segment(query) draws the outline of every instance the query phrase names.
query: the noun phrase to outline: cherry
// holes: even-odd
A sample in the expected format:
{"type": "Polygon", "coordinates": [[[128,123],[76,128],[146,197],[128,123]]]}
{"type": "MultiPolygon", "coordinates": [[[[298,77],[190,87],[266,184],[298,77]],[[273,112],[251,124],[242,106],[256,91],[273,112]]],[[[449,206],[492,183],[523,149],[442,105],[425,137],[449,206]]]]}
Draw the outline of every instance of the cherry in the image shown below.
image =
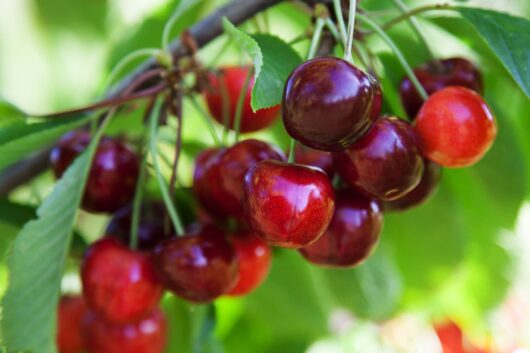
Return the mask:
{"type": "MultiPolygon", "coordinates": [[[[430,61],[414,69],[414,72],[420,83],[429,95],[431,95],[443,88],[450,86],[464,86],[481,94],[483,86],[481,74],[477,67],[467,59],[459,58],[449,58],[449,59],[430,61]]],[[[402,103],[409,117],[414,118],[423,104],[423,100],[408,77],[406,77],[401,81],[400,88],[400,94],[402,103]]]]}
{"type": "Polygon", "coordinates": [[[84,351],[85,346],[82,333],[82,321],[87,309],[83,298],[79,296],[69,296],[65,295],[60,298],[58,306],[58,323],[56,340],[59,353],[79,353],[84,351]]]}
{"type": "Polygon", "coordinates": [[[497,134],[497,128],[494,116],[490,109],[482,97],[473,91],[463,87],[447,87],[433,94],[422,107],[417,116],[414,127],[424,154],[427,158],[445,167],[466,167],[474,164],[482,158],[492,145],[497,134]]]}
{"type": "Polygon", "coordinates": [[[380,86],[372,77],[342,59],[331,57],[320,57],[306,62],[302,64],[292,72],[287,81],[283,96],[282,107],[283,123],[290,136],[308,146],[319,150],[334,151],[345,149],[367,132],[379,115],[382,101],[380,86]]]}
{"type": "Polygon", "coordinates": [[[151,258],[143,252],[130,250],[117,239],[106,237],[92,244],[87,251],[81,269],[81,276],[83,287],[83,294],[89,308],[109,321],[121,323],[138,320],[148,313],[159,303],[163,290],[158,280],[151,258]]]}
{"type": "Polygon", "coordinates": [[[209,302],[226,293],[234,286],[238,278],[238,263],[234,249],[226,239],[221,231],[210,225],[204,225],[191,230],[186,236],[173,238],[158,245],[155,249],[155,259],[158,271],[166,287],[176,295],[192,302],[201,303],[209,302]]]}
{"type": "Polygon", "coordinates": [[[312,244],[298,251],[309,261],[316,264],[329,267],[352,267],[361,263],[371,254],[377,245],[382,227],[383,219],[381,207],[378,201],[369,198],[353,190],[340,190],[337,197],[334,215],[329,227],[322,237],[312,244]]]}
{"type": "Polygon", "coordinates": [[[361,191],[385,201],[395,200],[410,191],[419,184],[423,172],[424,164],[412,126],[406,122],[395,117],[380,118],[365,136],[345,151],[337,152],[333,154],[335,168],[337,173],[351,186],[361,191]]]}
{"type": "MultiPolygon", "coordinates": [[[[139,160],[134,151],[120,140],[104,137],[97,148],[86,185],[82,206],[85,210],[93,212],[114,212],[129,203],[133,198],[139,171],[139,160]]],[[[65,135],[51,151],[51,164],[56,177],[60,178],[76,157],[82,153],[90,143],[91,137],[87,131],[74,131],[65,135]]]]}
{"type": "Polygon", "coordinates": [[[240,142],[226,149],[220,150],[214,154],[206,153],[205,155],[201,155],[198,161],[194,175],[194,189],[198,198],[201,203],[212,215],[223,218],[229,216],[239,218],[243,218],[243,208],[242,204],[243,194],[243,189],[242,187],[244,176],[248,169],[256,163],[260,161],[269,159],[280,160],[286,160],[283,152],[267,143],[252,139],[248,139],[240,142]]]}
{"type": "Polygon", "coordinates": [[[396,200],[384,203],[385,210],[398,211],[403,211],[418,206],[424,202],[436,191],[442,172],[442,168],[437,164],[426,159],[424,160],[425,168],[420,183],[411,191],[396,200]]]}
{"type": "Polygon", "coordinates": [[[94,313],[90,313],[85,317],[84,324],[85,337],[90,353],[164,353],[167,341],[167,324],[165,316],[161,310],[155,309],[146,316],[138,321],[124,324],[114,323],[108,321],[94,313]]]}
{"type": "MultiPolygon", "coordinates": [[[[224,125],[224,116],[223,111],[224,107],[223,96],[223,88],[225,91],[228,106],[227,112],[229,115],[229,128],[234,129],[235,117],[238,100],[250,69],[249,67],[226,67],[220,69],[218,74],[209,74],[209,81],[210,89],[206,90],[205,96],[210,112],[216,121],[224,125]]],[[[241,117],[240,128],[240,132],[251,132],[263,129],[271,124],[279,116],[279,106],[259,110],[254,112],[251,107],[251,94],[254,84],[254,79],[252,77],[245,96],[241,117]]]]}
{"type": "Polygon", "coordinates": [[[246,217],[248,224],[263,240],[272,245],[289,248],[298,248],[306,246],[317,240],[326,230],[332,218],[334,209],[334,195],[332,186],[326,174],[318,168],[269,160],[260,162],[250,169],[245,177],[244,188],[244,197],[246,217]]]}
{"type": "Polygon", "coordinates": [[[296,144],[295,153],[295,159],[298,164],[307,165],[317,167],[325,171],[329,178],[331,179],[334,174],[333,161],[331,153],[314,149],[304,146],[300,144],[296,144]]]}
{"type": "MultiPolygon", "coordinates": [[[[151,250],[161,241],[173,235],[172,229],[166,229],[164,220],[167,213],[164,204],[159,202],[150,202],[145,204],[141,208],[138,232],[138,248],[141,250],[151,250]]],[[[124,245],[128,245],[130,242],[131,227],[132,211],[132,206],[127,206],[114,214],[105,232],[106,235],[121,240],[124,245]]]]}
{"type": "Polygon", "coordinates": [[[267,244],[252,232],[247,231],[239,233],[231,237],[232,242],[239,262],[239,278],[236,284],[227,294],[233,296],[240,296],[247,295],[259,286],[266,278],[269,272],[271,261],[271,250],[267,244]]]}

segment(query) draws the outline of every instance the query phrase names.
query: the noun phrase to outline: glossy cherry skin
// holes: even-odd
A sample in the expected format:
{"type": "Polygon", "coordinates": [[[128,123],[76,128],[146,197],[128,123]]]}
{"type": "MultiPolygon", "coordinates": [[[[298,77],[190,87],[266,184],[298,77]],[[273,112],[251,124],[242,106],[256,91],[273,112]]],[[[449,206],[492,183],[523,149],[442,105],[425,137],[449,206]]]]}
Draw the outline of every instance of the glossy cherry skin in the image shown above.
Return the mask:
{"type": "Polygon", "coordinates": [[[60,298],[58,308],[57,335],[56,340],[59,353],[80,353],[84,351],[85,345],[82,332],[82,322],[87,310],[85,303],[82,297],[78,296],[69,296],[65,295],[60,298]]]}
{"type": "Polygon", "coordinates": [[[429,199],[436,191],[442,174],[442,168],[437,164],[426,159],[424,160],[425,168],[420,183],[411,191],[397,199],[389,202],[384,202],[384,209],[392,211],[404,211],[420,205],[429,199]]]}
{"type": "Polygon", "coordinates": [[[333,177],[334,173],[333,161],[331,153],[329,152],[313,149],[309,147],[304,146],[300,144],[296,144],[295,153],[295,160],[297,164],[301,164],[320,168],[321,169],[326,172],[326,173],[330,179],[333,177]]]}
{"type": "MultiPolygon", "coordinates": [[[[223,102],[223,87],[226,91],[229,117],[229,128],[234,130],[234,122],[238,101],[250,68],[248,67],[226,67],[220,69],[217,74],[211,73],[209,76],[209,88],[205,92],[205,96],[209,110],[211,114],[217,122],[224,125],[223,102]]],[[[245,97],[242,110],[240,132],[252,132],[260,130],[268,126],[278,118],[280,107],[276,106],[254,112],[251,107],[251,94],[254,84],[254,78],[251,78],[245,97]]]]}
{"type": "Polygon", "coordinates": [[[85,337],[90,353],[164,353],[167,341],[167,323],[164,314],[160,309],[155,309],[138,321],[124,324],[114,323],[108,321],[91,312],[85,317],[84,324],[85,337]]]}
{"type": "Polygon", "coordinates": [[[331,221],[334,209],[334,194],[332,186],[326,174],[318,168],[269,160],[260,162],[248,171],[245,177],[244,190],[246,219],[248,224],[263,240],[272,245],[288,248],[298,248],[306,246],[317,240],[325,231],[331,221]]]}
{"type": "Polygon", "coordinates": [[[432,95],[421,108],[417,116],[414,128],[420,142],[423,154],[429,159],[445,167],[450,167],[454,168],[470,166],[478,162],[486,153],[492,145],[497,135],[497,127],[494,115],[482,97],[473,91],[463,87],[449,87],[441,90],[432,95]]]}
{"type": "Polygon", "coordinates": [[[307,61],[296,68],[288,78],[283,95],[282,106],[283,123],[290,136],[307,146],[320,150],[331,151],[343,150],[365,134],[370,128],[380,113],[382,96],[379,84],[370,76],[342,59],[331,57],[322,57],[307,61]]]}
{"type": "MultiPolygon", "coordinates": [[[[425,90],[430,95],[446,87],[453,86],[464,86],[481,94],[483,88],[482,77],[480,72],[474,64],[468,60],[463,58],[450,58],[447,59],[428,62],[414,69],[414,73],[425,90]]],[[[400,85],[400,95],[402,103],[409,117],[414,118],[424,102],[412,83],[408,77],[404,77],[400,85]]]]}
{"type": "Polygon", "coordinates": [[[155,259],[158,271],[166,287],[176,295],[191,302],[200,303],[209,302],[224,294],[233,288],[238,278],[238,262],[234,249],[220,230],[210,225],[205,225],[192,230],[185,236],[173,238],[162,243],[155,248],[155,259]]]}
{"type": "Polygon", "coordinates": [[[351,189],[338,190],[335,206],[335,211],[331,222],[325,233],[315,242],[307,247],[300,249],[300,253],[309,261],[320,266],[346,268],[358,265],[371,255],[379,240],[383,222],[382,208],[379,202],[351,189]]]}
{"type": "Polygon", "coordinates": [[[163,290],[156,273],[151,258],[143,252],[130,250],[117,239],[106,237],[92,244],[87,251],[81,269],[81,276],[84,297],[89,308],[108,321],[120,323],[131,322],[139,319],[146,315],[159,303],[163,290]]]}
{"type": "MultiPolygon", "coordinates": [[[[135,152],[121,140],[104,137],[97,148],[89,174],[82,204],[83,209],[92,212],[114,212],[128,204],[133,198],[139,171],[139,159],[135,152]]],[[[51,164],[57,178],[60,178],[73,161],[84,151],[89,144],[91,139],[90,134],[86,131],[75,131],[65,135],[51,151],[51,164]]]]}
{"type": "Polygon", "coordinates": [[[231,296],[242,296],[248,294],[258,287],[264,282],[268,275],[270,268],[272,257],[271,248],[251,231],[237,233],[230,238],[234,247],[239,264],[239,277],[236,284],[227,294],[231,296]]]}
{"type": "MultiPolygon", "coordinates": [[[[140,218],[138,232],[138,249],[146,251],[151,250],[160,242],[174,235],[171,229],[167,229],[164,223],[167,213],[164,204],[159,202],[150,202],[142,205],[140,213],[140,218]]],[[[127,206],[114,214],[107,227],[105,235],[121,240],[124,245],[128,246],[130,242],[132,213],[132,206],[127,206]]]]}
{"type": "Polygon", "coordinates": [[[406,194],[419,184],[423,171],[424,163],[412,126],[406,122],[394,117],[380,118],[365,136],[345,151],[333,153],[335,170],[346,183],[360,191],[366,193],[384,201],[394,200],[406,194]]]}
{"type": "Polygon", "coordinates": [[[242,203],[243,195],[243,182],[245,173],[257,162],[270,159],[277,160],[286,160],[283,152],[277,148],[267,143],[253,139],[249,139],[237,143],[229,148],[221,150],[210,156],[205,163],[199,159],[194,175],[194,189],[199,200],[204,207],[213,215],[220,218],[233,217],[243,219],[243,207],[242,203]]]}

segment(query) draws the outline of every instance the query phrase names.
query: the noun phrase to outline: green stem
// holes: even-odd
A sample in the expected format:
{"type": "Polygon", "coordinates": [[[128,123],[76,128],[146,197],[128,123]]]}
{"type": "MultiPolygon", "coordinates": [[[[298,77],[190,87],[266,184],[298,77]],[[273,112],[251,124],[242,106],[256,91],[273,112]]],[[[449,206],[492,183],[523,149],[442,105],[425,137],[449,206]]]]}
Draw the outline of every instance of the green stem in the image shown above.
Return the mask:
{"type": "Polygon", "coordinates": [[[231,42],[230,38],[227,38],[217,53],[217,54],[213,59],[208,65],[208,67],[215,67],[217,63],[226,51],[230,46],[231,42]]]}
{"type": "Polygon", "coordinates": [[[241,90],[237,102],[234,120],[235,139],[235,143],[237,143],[239,139],[241,123],[242,114],[244,103],[251,80],[254,73],[254,68],[249,68],[248,72],[241,90]]]}
{"type": "Polygon", "coordinates": [[[160,190],[162,197],[176,232],[180,236],[184,234],[184,229],[175,207],[171,199],[168,188],[165,182],[159,165],[157,149],[157,130],[159,119],[159,115],[160,109],[164,109],[162,105],[159,101],[157,109],[151,114],[150,127],[150,137],[149,141],[150,151],[160,190]]]}
{"type": "Polygon", "coordinates": [[[342,43],[343,46],[344,44],[341,39],[341,36],[337,27],[330,18],[326,18],[325,21],[326,28],[328,28],[328,29],[334,38],[338,43],[342,43]]]}
{"type": "Polygon", "coordinates": [[[351,62],[353,61],[352,54],[352,50],[354,35],[355,26],[356,6],[356,0],[350,0],[349,9],[349,17],[348,30],[347,39],[344,56],[344,60],[351,62]]]}
{"type": "Polygon", "coordinates": [[[403,54],[395,44],[391,38],[386,34],[383,28],[369,18],[362,14],[358,14],[358,18],[375,31],[387,44],[392,50],[400,62],[414,86],[419,93],[423,100],[427,100],[429,96],[423,87],[418,80],[412,69],[406,60],[403,54]]]}
{"type": "Polygon", "coordinates": [[[218,135],[212,122],[212,119],[208,114],[201,106],[193,95],[190,95],[188,98],[195,109],[199,114],[203,120],[208,129],[211,136],[214,142],[217,147],[221,147],[222,145],[221,141],[218,135]]]}
{"type": "MultiPolygon", "coordinates": [[[[422,30],[419,22],[414,16],[410,16],[408,19],[411,27],[420,41],[425,48],[427,52],[431,59],[436,59],[436,58],[431,48],[426,40],[422,30]]],[[[409,14],[410,10],[402,0],[392,0],[394,3],[400,10],[404,14],[409,14]]]]}
{"type": "Polygon", "coordinates": [[[142,161],[140,168],[140,173],[137,181],[134,199],[133,204],[131,220],[131,230],[130,241],[129,245],[131,249],[137,249],[138,245],[138,240],[141,206],[143,197],[144,185],[147,173],[147,155],[148,157],[147,149],[144,148],[143,152],[142,161]]]}
{"type": "Polygon", "coordinates": [[[171,32],[177,22],[180,18],[180,16],[192,6],[196,4],[197,0],[193,1],[181,1],[175,10],[174,14],[172,16],[165,25],[163,32],[162,39],[162,47],[165,52],[169,52],[169,49],[171,32]]]}
{"type": "Polygon", "coordinates": [[[344,20],[344,18],[342,13],[342,9],[341,0],[333,0],[334,9],[337,20],[338,23],[344,49],[345,47],[346,49],[347,41],[347,33],[346,26],[344,20]]]}
{"type": "Polygon", "coordinates": [[[308,53],[307,60],[312,59],[315,55],[319,45],[322,33],[325,23],[325,22],[322,18],[318,18],[316,23],[314,32],[312,38],[310,47],[308,53]]]}
{"type": "Polygon", "coordinates": [[[295,163],[295,159],[296,145],[297,143],[295,139],[291,139],[290,148],[289,147],[288,163],[295,163]]]}

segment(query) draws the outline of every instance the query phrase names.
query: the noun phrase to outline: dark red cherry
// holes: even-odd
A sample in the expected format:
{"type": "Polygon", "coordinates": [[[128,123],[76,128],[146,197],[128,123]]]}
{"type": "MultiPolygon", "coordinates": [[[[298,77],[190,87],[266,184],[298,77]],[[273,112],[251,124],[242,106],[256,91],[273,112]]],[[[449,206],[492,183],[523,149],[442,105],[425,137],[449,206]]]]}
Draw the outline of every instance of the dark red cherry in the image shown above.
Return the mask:
{"type": "Polygon", "coordinates": [[[363,192],[385,201],[395,200],[415,188],[420,182],[424,166],[423,159],[412,127],[409,123],[394,117],[380,118],[365,136],[345,151],[337,152],[333,154],[335,170],[347,184],[363,192]]]}
{"type": "Polygon", "coordinates": [[[85,347],[82,332],[82,321],[87,311],[85,303],[81,296],[71,296],[65,295],[60,298],[58,308],[57,335],[56,340],[59,353],[80,353],[84,351],[85,347]]]}
{"type": "MultiPolygon", "coordinates": [[[[229,128],[234,130],[234,122],[238,99],[242,90],[250,67],[226,67],[220,69],[218,73],[211,73],[209,76],[209,89],[205,91],[205,96],[210,112],[217,122],[224,125],[223,102],[223,89],[225,89],[228,106],[226,111],[229,115],[229,128]]],[[[252,78],[248,86],[243,106],[240,129],[241,132],[251,132],[263,129],[271,124],[279,115],[280,106],[276,106],[254,112],[251,107],[251,94],[254,84],[254,78],[252,78]]]]}
{"type": "Polygon", "coordinates": [[[289,248],[298,248],[306,246],[317,240],[329,226],[334,210],[334,195],[332,186],[326,174],[318,168],[269,160],[260,162],[248,171],[245,177],[244,190],[246,219],[249,225],[263,240],[272,245],[289,248]]]}
{"type": "Polygon", "coordinates": [[[418,206],[427,200],[433,195],[436,190],[440,180],[442,169],[439,165],[426,159],[424,160],[425,168],[420,183],[411,191],[396,200],[384,203],[384,209],[394,211],[403,211],[418,206]]]}
{"type": "Polygon", "coordinates": [[[353,190],[339,190],[337,195],[334,215],[329,227],[321,238],[312,244],[298,251],[309,261],[318,265],[329,267],[352,267],[361,263],[374,251],[379,239],[383,221],[383,215],[379,202],[353,190]]]}
{"type": "MultiPolygon", "coordinates": [[[[138,233],[138,249],[143,250],[151,250],[161,241],[174,235],[170,227],[166,227],[165,222],[167,213],[164,204],[159,202],[149,202],[142,205],[140,215],[138,233]]],[[[131,232],[132,210],[132,206],[129,205],[115,213],[107,226],[106,235],[121,240],[124,245],[129,245],[131,232]]]]}
{"type": "Polygon", "coordinates": [[[106,237],[92,244],[87,251],[81,269],[81,276],[83,287],[83,295],[89,308],[109,321],[121,323],[138,320],[148,313],[159,303],[163,290],[162,286],[157,277],[151,258],[143,252],[130,250],[117,239],[106,237]]]}
{"type": "Polygon", "coordinates": [[[213,215],[221,218],[230,217],[243,218],[243,208],[242,204],[243,194],[243,184],[244,176],[248,169],[258,162],[264,160],[272,159],[277,160],[285,160],[284,154],[278,149],[267,143],[252,139],[248,139],[240,142],[226,149],[219,151],[208,158],[204,157],[207,161],[199,160],[194,176],[194,188],[197,196],[202,205],[213,215]]]}
{"type": "Polygon", "coordinates": [[[164,353],[167,341],[167,324],[166,319],[162,311],[158,309],[154,309],[143,318],[135,322],[122,324],[110,322],[94,313],[90,313],[85,317],[84,324],[85,337],[90,353],[164,353]]]}
{"type": "Polygon", "coordinates": [[[259,238],[251,231],[237,233],[230,238],[234,247],[239,264],[239,278],[236,284],[227,294],[231,296],[240,296],[247,295],[264,282],[269,272],[272,256],[270,247],[264,241],[259,238]]]}
{"type": "Polygon", "coordinates": [[[194,229],[185,236],[172,238],[158,245],[155,249],[155,259],[158,271],[166,287],[176,295],[192,302],[201,303],[209,302],[226,293],[234,286],[238,278],[238,263],[234,249],[219,229],[209,225],[205,225],[194,229]]]}
{"type": "Polygon", "coordinates": [[[445,167],[463,167],[470,166],[478,162],[486,153],[492,145],[497,135],[497,127],[494,115],[482,97],[475,92],[463,87],[449,87],[441,90],[432,95],[421,108],[417,116],[414,128],[420,142],[423,154],[429,159],[445,167]]]}
{"type": "MultiPolygon", "coordinates": [[[[85,210],[93,212],[114,212],[128,204],[133,198],[139,171],[139,159],[133,150],[120,140],[104,137],[97,148],[87,182],[82,205],[85,210]]],[[[75,158],[83,152],[90,142],[90,134],[86,131],[75,131],[65,135],[51,151],[51,163],[56,177],[60,178],[75,158]]]]}
{"type": "Polygon", "coordinates": [[[381,107],[381,92],[379,84],[370,76],[344,60],[333,57],[321,57],[304,62],[292,72],[287,81],[283,95],[282,108],[283,123],[290,136],[308,146],[316,149],[328,151],[336,151],[345,149],[367,132],[379,115],[381,107]]]}
{"type": "Polygon", "coordinates": [[[325,171],[330,179],[334,176],[334,172],[332,156],[330,152],[322,151],[314,149],[304,146],[300,144],[296,144],[295,153],[295,160],[297,164],[300,164],[317,167],[325,171]]]}
{"type": "MultiPolygon", "coordinates": [[[[450,86],[464,86],[481,94],[483,87],[481,73],[475,65],[467,59],[461,58],[449,58],[449,59],[430,61],[414,69],[414,72],[420,83],[429,95],[431,95],[443,88],[450,86]]],[[[400,85],[400,94],[402,103],[409,117],[414,118],[424,102],[412,83],[408,77],[404,77],[400,85]]]]}

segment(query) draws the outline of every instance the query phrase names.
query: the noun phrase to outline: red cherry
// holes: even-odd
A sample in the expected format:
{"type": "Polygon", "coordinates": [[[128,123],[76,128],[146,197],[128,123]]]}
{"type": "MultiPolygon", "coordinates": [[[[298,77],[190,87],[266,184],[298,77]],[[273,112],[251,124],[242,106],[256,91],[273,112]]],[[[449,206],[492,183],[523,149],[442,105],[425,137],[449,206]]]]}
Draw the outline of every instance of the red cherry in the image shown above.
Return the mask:
{"type": "Polygon", "coordinates": [[[432,95],[423,106],[417,116],[414,127],[424,154],[427,158],[445,167],[465,167],[475,164],[482,158],[492,145],[497,134],[497,128],[494,116],[487,104],[480,95],[464,87],[449,87],[441,90],[432,95]]]}
{"type": "Polygon", "coordinates": [[[298,248],[306,246],[315,241],[322,235],[327,228],[333,215],[334,207],[334,196],[332,187],[329,179],[323,171],[317,168],[269,160],[258,163],[248,171],[245,177],[244,190],[246,219],[250,227],[266,242],[273,245],[290,248],[298,248]]]}
{"type": "MultiPolygon", "coordinates": [[[[85,210],[93,212],[114,212],[128,204],[134,196],[139,170],[139,160],[135,152],[120,140],[104,137],[97,148],[87,182],[82,205],[85,210]]],[[[91,137],[87,131],[75,131],[65,135],[52,150],[50,156],[52,167],[57,178],[60,178],[76,157],[82,153],[90,143],[91,137]]]]}
{"type": "Polygon", "coordinates": [[[190,301],[200,303],[210,302],[230,290],[236,284],[238,273],[238,262],[233,248],[224,236],[222,232],[213,226],[207,225],[192,230],[186,236],[173,238],[162,243],[155,248],[155,259],[158,270],[166,287],[176,295],[190,301]]]}
{"type": "Polygon", "coordinates": [[[267,244],[252,232],[243,232],[231,237],[232,242],[239,262],[239,278],[236,284],[227,294],[233,296],[240,296],[247,295],[259,286],[266,278],[269,272],[271,261],[271,250],[267,244]]]}
{"type": "Polygon", "coordinates": [[[304,146],[300,144],[296,144],[295,153],[295,159],[296,163],[310,166],[317,167],[325,171],[330,179],[334,176],[334,172],[332,154],[329,152],[313,149],[309,147],[304,146]]]}
{"type": "Polygon", "coordinates": [[[312,244],[298,251],[309,261],[316,264],[329,267],[353,267],[363,262],[373,251],[377,245],[382,227],[383,219],[381,207],[377,201],[352,190],[340,190],[337,195],[335,210],[331,224],[322,237],[312,244]]]}
{"type": "Polygon", "coordinates": [[[199,200],[204,207],[213,215],[221,218],[230,217],[243,218],[243,208],[242,203],[243,195],[243,191],[242,187],[245,174],[249,168],[259,161],[270,159],[279,160],[285,160],[284,154],[278,149],[267,143],[253,139],[249,139],[237,143],[229,148],[221,150],[207,158],[208,155],[203,156],[198,160],[194,176],[194,189],[199,200]]]}
{"type": "Polygon", "coordinates": [[[138,321],[130,323],[122,324],[109,322],[93,313],[89,313],[85,318],[84,323],[85,338],[90,352],[93,353],[164,353],[167,341],[167,323],[163,313],[160,309],[155,309],[146,316],[138,321]]]}
{"type": "Polygon", "coordinates": [[[159,302],[163,289],[157,278],[155,270],[150,257],[143,252],[130,250],[119,241],[108,237],[99,240],[90,246],[85,256],[81,270],[81,276],[83,287],[83,294],[89,308],[109,321],[121,323],[138,320],[151,311],[159,302]]]}
{"type": "Polygon", "coordinates": [[[60,298],[58,309],[58,323],[56,340],[59,353],[80,353],[84,351],[85,346],[82,334],[82,321],[87,309],[83,298],[79,296],[69,296],[65,295],[60,298]]]}
{"type": "Polygon", "coordinates": [[[433,195],[436,190],[440,180],[442,172],[442,168],[437,164],[426,159],[424,160],[425,166],[424,171],[420,183],[411,191],[396,200],[384,203],[384,209],[394,211],[403,211],[418,206],[427,200],[433,195]]]}
{"type": "Polygon", "coordinates": [[[345,182],[357,189],[385,201],[395,200],[410,191],[419,184],[423,172],[424,164],[412,126],[406,122],[394,117],[380,118],[365,136],[345,151],[337,152],[333,154],[335,169],[345,182]]]}
{"type": "MultiPolygon", "coordinates": [[[[480,93],[482,92],[482,79],[481,74],[477,67],[467,59],[459,58],[449,58],[449,59],[430,61],[414,69],[414,73],[425,90],[430,95],[446,87],[453,86],[463,86],[480,93]]],[[[400,94],[402,103],[409,117],[414,118],[423,104],[423,100],[408,77],[405,77],[400,84],[400,94]]]]}
{"type": "Polygon", "coordinates": [[[283,95],[282,108],[282,115],[285,128],[291,137],[310,147],[327,151],[338,151],[348,147],[367,132],[379,115],[381,106],[381,92],[379,84],[368,74],[363,72],[346,61],[332,57],[320,57],[303,63],[293,71],[287,81],[283,95]]]}
{"type": "MultiPolygon", "coordinates": [[[[140,219],[138,231],[138,249],[143,250],[151,250],[161,241],[174,235],[171,229],[166,229],[164,222],[167,213],[164,204],[159,202],[149,202],[141,206],[140,219]]],[[[132,206],[127,206],[114,214],[106,230],[105,235],[121,240],[124,245],[128,246],[130,242],[132,211],[132,206]]]]}
{"type": "MultiPolygon", "coordinates": [[[[234,130],[234,122],[237,105],[241,91],[243,87],[250,68],[248,67],[226,67],[219,70],[218,74],[210,74],[209,79],[210,89],[206,90],[205,95],[209,110],[217,122],[224,125],[223,102],[223,87],[226,91],[228,107],[227,111],[230,119],[229,128],[234,130]]],[[[251,132],[263,129],[271,124],[278,117],[280,108],[276,106],[254,112],[251,107],[251,94],[254,84],[254,78],[251,78],[244,101],[241,118],[240,132],[251,132]]]]}

